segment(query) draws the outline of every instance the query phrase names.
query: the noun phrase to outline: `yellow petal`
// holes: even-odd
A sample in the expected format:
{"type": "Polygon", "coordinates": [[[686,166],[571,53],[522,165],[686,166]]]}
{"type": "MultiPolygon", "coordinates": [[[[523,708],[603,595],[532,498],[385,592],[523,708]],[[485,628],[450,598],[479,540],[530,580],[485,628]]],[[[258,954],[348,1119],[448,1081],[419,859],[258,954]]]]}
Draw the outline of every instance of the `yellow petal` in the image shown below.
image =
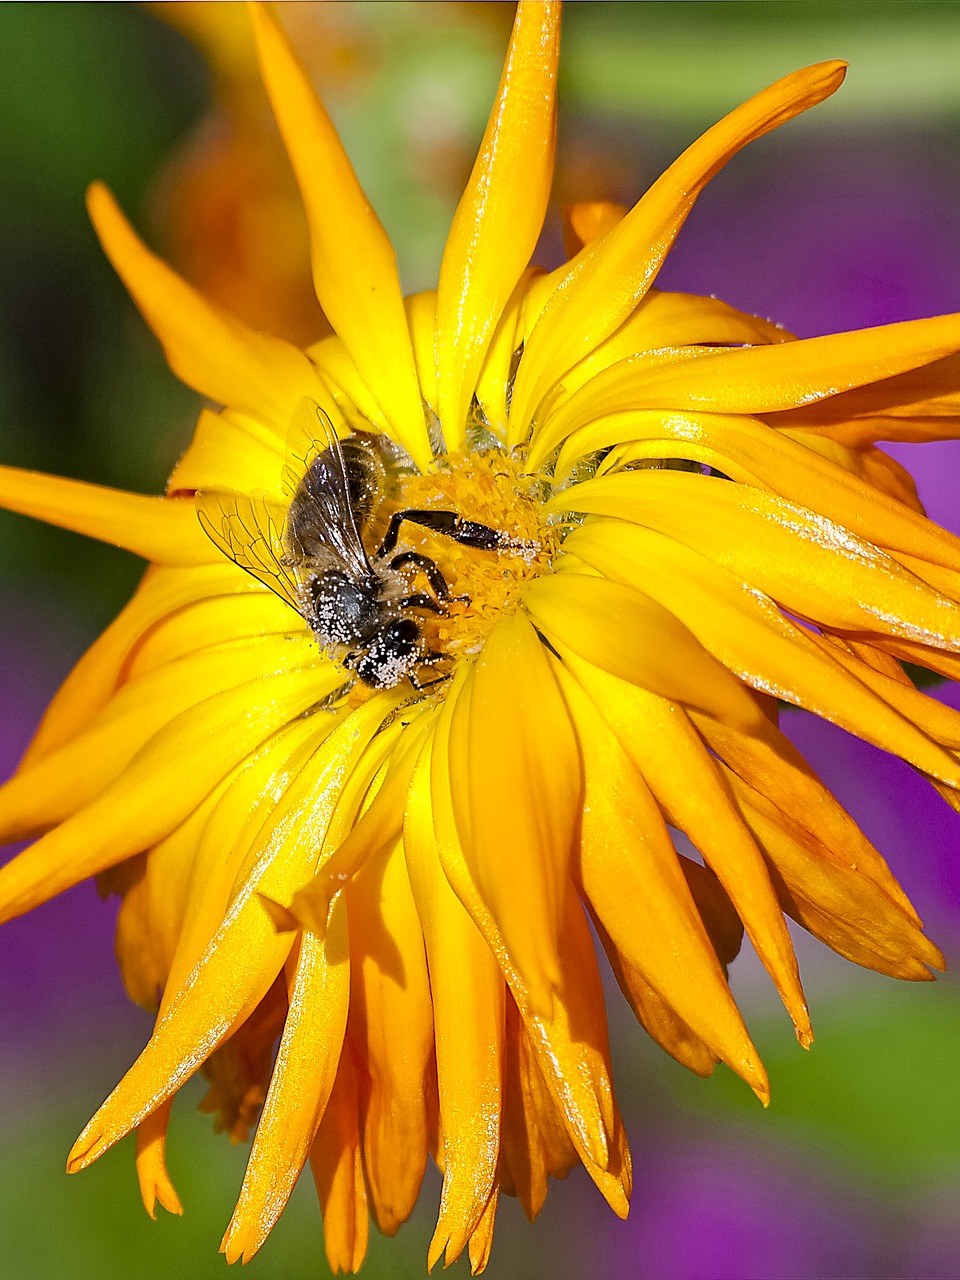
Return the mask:
{"type": "Polygon", "coordinates": [[[429,732],[435,718],[434,709],[428,707],[425,712],[415,713],[411,723],[406,726],[386,765],[385,779],[370,803],[338,847],[322,861],[316,876],[296,893],[290,903],[290,911],[303,927],[320,933],[324,931],[331,901],[369,857],[397,839],[402,832],[404,807],[413,771],[425,733],[429,732]]]}
{"type": "MultiPolygon", "coordinates": [[[[955,786],[960,784],[957,762],[892,707],[857,680],[815,642],[807,630],[792,622],[755,588],[699,554],[659,533],[617,521],[595,521],[585,525],[567,538],[566,549],[616,581],[641,582],[653,598],[679,617],[708,651],[744,681],[761,692],[791,701],[910,761],[924,771],[955,786]]],[[[760,714],[753,728],[760,735],[767,730],[760,714]]]]}
{"type": "Polygon", "coordinates": [[[548,503],[552,510],[576,510],[614,516],[668,534],[767,594],[791,612],[843,631],[877,631],[952,651],[960,646],[960,604],[939,594],[874,545],[823,516],[755,488],[730,484],[709,476],[673,471],[634,471],[591,480],[566,490],[548,503]]]}
{"type": "Polygon", "coordinates": [[[556,127],[556,70],[559,51],[560,5],[552,0],[520,0],[496,101],[473,169],[455,215],[442,260],[437,297],[436,342],[438,410],[447,450],[454,452],[463,447],[469,407],[493,330],[537,243],[550,194],[556,127]]]}
{"type": "Polygon", "coordinates": [[[202,958],[221,925],[236,894],[244,888],[241,871],[278,795],[282,797],[309,763],[327,736],[338,726],[334,718],[308,716],[289,723],[231,771],[206,803],[178,830],[193,837],[193,860],[180,928],[161,1003],[161,1013],[165,1013],[202,958]],[[199,821],[199,833],[193,830],[199,821]]]}
{"type": "Polygon", "coordinates": [[[494,957],[446,879],[438,857],[431,778],[430,752],[425,749],[412,780],[404,827],[404,849],[412,889],[423,932],[433,998],[441,1136],[439,1159],[444,1176],[438,1224],[429,1249],[429,1267],[445,1252],[448,1264],[459,1256],[480,1221],[495,1186],[498,1163],[504,1041],[504,984],[494,957]]]}
{"type": "Polygon", "coordinates": [[[864,386],[775,415],[775,426],[807,428],[827,433],[830,437],[854,448],[869,446],[879,440],[917,442],[957,438],[957,418],[960,413],[960,355],[951,354],[897,376],[869,382],[864,386]]]}
{"type": "Polygon", "coordinates": [[[524,604],[537,626],[556,647],[568,649],[614,675],[641,686],[665,698],[704,709],[714,715],[747,728],[760,714],[748,693],[695,638],[681,621],[651,597],[606,579],[582,573],[569,572],[533,580],[524,594],[524,604]]]}
{"type": "Polygon", "coordinates": [[[95,182],[88,191],[88,209],[104,249],[163,348],[168,362],[178,377],[210,400],[248,414],[269,426],[283,439],[294,407],[305,396],[324,402],[324,389],[305,354],[283,340],[254,331],[200,295],[141,242],[105,186],[95,182]]]}
{"type": "Polygon", "coordinates": [[[283,440],[276,430],[265,426],[256,419],[228,409],[216,413],[204,408],[200,414],[189,445],[172,472],[167,489],[168,495],[181,494],[188,496],[201,487],[218,486],[245,492],[272,487],[274,480],[278,487],[284,460],[283,440]]]}
{"type": "Polygon", "coordinates": [[[214,565],[190,568],[149,568],[133,598],[81,658],[49,705],[40,726],[23,759],[21,768],[34,763],[53,750],[67,742],[90,721],[112,696],[132,652],[143,650],[143,637],[149,635],[168,618],[210,598],[234,595],[245,596],[248,602],[252,593],[262,593],[262,587],[249,575],[224,561],[214,565]]]}
{"type": "MultiPolygon", "coordinates": [[[[623,1181],[628,1175],[627,1161],[623,1154],[622,1131],[615,1111],[611,1127],[597,1120],[604,1115],[603,1095],[607,1087],[589,1030],[601,1007],[596,997],[589,1015],[580,1013],[570,1018],[552,989],[531,994],[503,938],[497,922],[481,896],[462,849],[458,829],[463,826],[463,815],[459,812],[455,823],[451,791],[452,771],[447,764],[452,757],[450,742],[457,724],[446,708],[438,723],[433,752],[436,758],[432,774],[432,806],[440,860],[446,879],[480,931],[510,987],[511,994],[525,1018],[545,1079],[549,1079],[551,1091],[572,1142],[581,1154],[593,1179],[615,1207],[623,1207],[625,1193],[623,1181]],[[585,1026],[585,1043],[570,1044],[572,1024],[585,1026]],[[557,1064],[577,1062],[563,1074],[557,1064]]],[[[575,924],[569,923],[570,902],[564,901],[564,925],[560,933],[557,961],[562,992],[567,990],[569,973],[584,969],[588,993],[592,988],[588,962],[575,963],[570,956],[578,957],[580,941],[575,924]],[[566,934],[568,928],[574,931],[568,945],[566,934]]],[[[455,700],[458,704],[470,695],[471,683],[463,678],[455,700]]],[[[447,697],[448,706],[454,699],[453,690],[447,697]]]]}
{"type": "Polygon", "coordinates": [[[163,839],[235,765],[280,726],[306,711],[335,686],[332,677],[307,670],[262,679],[218,695],[176,717],[158,732],[110,787],[0,870],[0,920],[11,919],[77,882],[163,839]]]}
{"type": "Polygon", "coordinates": [[[760,851],[744,826],[707,750],[681,707],[613,677],[580,660],[573,660],[570,668],[644,778],[661,807],[671,815],[671,823],[685,833],[724,886],[760,958],[776,984],[795,1025],[801,1043],[808,1045],[813,1038],[793,948],[760,851]]]}
{"type": "Polygon", "coordinates": [[[791,502],[808,507],[886,549],[960,569],[960,539],[937,526],[916,511],[825,457],[820,451],[783,432],[774,430],[758,420],[744,416],[682,412],[640,411],[635,413],[610,415],[582,428],[566,441],[557,460],[556,476],[563,478],[582,455],[626,443],[642,446],[630,450],[631,461],[640,457],[685,458],[715,467],[733,480],[772,491],[791,502]]]}
{"type": "Polygon", "coordinates": [[[91,801],[120,775],[137,752],[172,720],[208,699],[211,689],[230,689],[310,663],[313,655],[306,643],[302,646],[258,641],[215,647],[181,659],[124,685],[95,720],[68,744],[47,754],[41,761],[22,769],[0,789],[0,831],[8,841],[32,836],[59,823],[91,801]]]}
{"type": "Polygon", "coordinates": [[[118,546],[157,564],[187,566],[211,563],[216,554],[199,525],[191,500],[143,496],[88,483],[0,465],[0,506],[118,546]]]}
{"type": "Polygon", "coordinates": [[[563,374],[613,333],[623,322],[645,294],[701,190],[715,173],[743,146],[831,95],[842,81],[845,63],[827,62],[795,72],[772,85],[728,115],[690,146],[651,188],[627,216],[585,251],[548,303],[526,347],[517,378],[511,410],[518,438],[533,418],[544,395],[563,374]]]}
{"type": "Polygon", "coordinates": [[[960,712],[915,688],[899,664],[895,664],[895,671],[889,674],[880,671],[864,659],[863,652],[867,646],[859,646],[860,653],[843,639],[826,634],[811,636],[814,642],[822,647],[846,668],[928,736],[955,753],[960,749],[960,712]]]}
{"type": "Polygon", "coordinates": [[[558,980],[557,937],[579,804],[579,769],[574,738],[542,645],[524,613],[501,618],[489,635],[476,662],[471,698],[456,700],[451,729],[450,782],[464,854],[478,890],[490,910],[532,1001],[542,1013],[550,1010],[550,987],[558,980]],[[497,804],[488,801],[496,793],[497,804]]]}
{"type": "MultiPolygon", "coordinates": [[[[529,464],[533,468],[540,466],[561,443],[570,449],[569,435],[593,431],[596,418],[643,408],[645,382],[657,369],[682,364],[690,380],[696,378],[699,362],[711,356],[713,346],[782,343],[792,340],[792,335],[771,323],[743,313],[716,299],[651,289],[627,321],[611,336],[564,375],[562,395],[558,395],[530,446],[529,464]]],[[[657,415],[670,422],[675,416],[658,407],[657,415]]],[[[639,420],[655,414],[648,410],[639,420]]]]}
{"type": "Polygon", "coordinates": [[[567,882],[559,954],[561,975],[552,1013],[548,1018],[532,1012],[522,1015],[541,1071],[566,1126],[569,1137],[598,1188],[618,1215],[625,1218],[629,1201],[631,1169],[621,1120],[614,1096],[603,992],[593,940],[572,880],[567,882]]]}
{"type": "MultiPolygon", "coordinates": [[[[806,405],[862,385],[894,376],[954,351],[960,343],[960,315],[948,315],[829,335],[776,345],[741,347],[706,355],[692,352],[684,359],[657,363],[625,361],[609,370],[603,385],[606,403],[616,390],[637,409],[659,408],[728,413],[773,413],[806,405]]],[[[588,384],[581,393],[585,402],[593,384],[588,384]]]]}
{"type": "Polygon", "coordinates": [[[309,656],[318,664],[330,660],[319,654],[302,618],[273,593],[256,588],[248,592],[207,598],[188,605],[157,622],[137,645],[125,668],[128,684],[140,683],[149,678],[158,679],[162,670],[173,667],[185,673],[219,652],[224,680],[208,683],[207,690],[217,683],[239,682],[245,657],[259,647],[263,674],[290,666],[309,656]]]}
{"type": "Polygon", "coordinates": [[[324,938],[302,933],[287,1015],[269,1087],[237,1204],[220,1247],[228,1262],[249,1261],[260,1248],[284,1208],[308,1156],[319,1123],[332,1090],[343,1043],[349,999],[350,965],[345,903],[334,908],[324,938]]]}
{"type": "Polygon", "coordinates": [[[265,85],[299,184],[309,222],[314,282],[320,304],[401,443],[423,470],[430,463],[431,455],[394,253],[384,230],[366,198],[332,124],[307,75],[266,5],[249,5],[265,85]]]}
{"type": "Polygon", "coordinates": [[[67,1163],[71,1173],[89,1165],[176,1090],[259,1003],[279,971],[295,939],[289,934],[278,934],[258,897],[259,892],[281,900],[310,874],[340,798],[345,779],[382,721],[382,708],[374,700],[351,715],[324,741],[312,764],[275,805],[256,841],[254,866],[196,969],[162,1014],[146,1048],[78,1138],[67,1163]]]}
{"type": "Polygon", "coordinates": [[[115,931],[115,951],[126,990],[132,1001],[155,1013],[167,984],[171,966],[180,938],[192,877],[196,845],[219,796],[219,787],[182,823],[147,852],[120,864],[99,878],[100,892],[116,892],[122,895],[115,931]]]}
{"type": "Polygon", "coordinates": [[[478,1275],[484,1271],[488,1262],[492,1245],[499,1191],[495,1188],[480,1220],[470,1237],[468,1253],[470,1262],[471,1275],[478,1275]]]}
{"type": "Polygon", "coordinates": [[[437,377],[435,347],[435,322],[437,298],[435,289],[407,296],[404,300],[416,367],[423,400],[435,411],[437,406],[437,377]]]}
{"type": "Polygon", "coordinates": [[[561,682],[576,725],[585,765],[587,794],[584,805],[579,870],[584,893],[620,953],[625,956],[700,1038],[765,1100],[768,1096],[767,1078],[726,982],[725,976],[695,905],[657,805],[640,774],[579,684],[561,669],[561,682]]]}

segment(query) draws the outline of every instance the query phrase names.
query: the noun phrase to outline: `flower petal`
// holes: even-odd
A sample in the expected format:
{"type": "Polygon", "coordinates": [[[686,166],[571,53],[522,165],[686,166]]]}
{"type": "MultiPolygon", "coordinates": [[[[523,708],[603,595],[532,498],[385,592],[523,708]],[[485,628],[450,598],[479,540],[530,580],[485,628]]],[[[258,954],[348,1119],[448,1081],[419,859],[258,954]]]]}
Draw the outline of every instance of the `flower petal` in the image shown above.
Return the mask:
{"type": "Polygon", "coordinates": [[[498,92],[475,165],[457,209],[441,263],[437,300],[436,343],[438,411],[447,449],[454,453],[463,447],[469,407],[493,330],[537,243],[550,194],[556,129],[556,70],[559,51],[560,4],[552,0],[521,0],[517,7],[514,27],[498,92]]]}
{"type": "Polygon", "coordinates": [[[355,1069],[348,1041],[342,1054],[332,1092],[310,1152],[310,1162],[323,1217],[324,1248],[329,1266],[334,1275],[358,1271],[364,1259],[368,1240],[369,1226],[358,1124],[358,1095],[355,1069]]]}
{"type": "Polygon", "coordinates": [[[261,638],[252,642],[219,646],[179,660],[124,685],[101,714],[71,742],[45,756],[43,760],[22,769],[0,789],[0,830],[7,841],[27,838],[61,822],[97,796],[118,777],[141,748],[175,718],[210,698],[210,688],[231,689],[299,667],[306,667],[313,656],[307,646],[265,643],[261,638]]]}
{"type": "Polygon", "coordinates": [[[148,1045],[79,1137],[68,1159],[68,1171],[74,1172],[89,1165],[175,1091],[258,1004],[279,971],[295,939],[289,934],[277,933],[258,896],[261,892],[281,901],[311,872],[349,774],[382,721],[383,707],[374,700],[345,719],[323,742],[310,766],[272,810],[253,848],[254,863],[218,932],[191,976],[163,1012],[148,1045]]]}
{"type": "MultiPolygon", "coordinates": [[[[816,644],[814,638],[784,615],[754,587],[697,553],[654,531],[627,527],[620,521],[594,521],[569,536],[567,549],[612,579],[629,584],[641,580],[652,597],[682,620],[708,652],[755,689],[804,707],[916,765],[920,769],[955,786],[960,785],[960,770],[956,761],[888,703],[850,675],[838,661],[816,644]]],[[[761,715],[753,728],[759,735],[767,730],[761,715]]]]}
{"type": "Polygon", "coordinates": [[[506,1055],[502,1150],[513,1187],[528,1218],[532,1222],[539,1213],[546,1199],[549,1175],[561,1177],[578,1162],[579,1155],[567,1134],[562,1115],[546,1084],[528,1031],[513,1000],[508,999],[506,1014],[506,1055]]]}
{"type": "Polygon", "coordinates": [[[108,190],[97,182],[88,191],[88,209],[106,254],[125,283],[142,314],[159,339],[171,368],[185,383],[218,404],[231,407],[269,425],[283,440],[293,409],[305,395],[323,403],[328,397],[306,355],[287,342],[255,331],[204,298],[142,244],[108,190]]]}
{"type": "Polygon", "coordinates": [[[171,721],[152,738],[110,788],[0,869],[0,920],[12,919],[74,884],[156,843],[184,819],[233,766],[281,726],[307,710],[335,687],[336,677],[305,670],[255,681],[215,696],[171,721]],[[165,805],[157,805],[158,793],[168,798],[165,805]]]}
{"type": "Polygon", "coordinates": [[[670,535],[759,589],[793,613],[844,631],[873,631],[917,641],[950,651],[960,647],[960,604],[939,594],[877,547],[821,515],[749,486],[729,484],[708,476],[671,471],[634,471],[590,480],[563,492],[548,504],[553,510],[576,510],[618,517],[670,535]]]}
{"type": "Polygon", "coordinates": [[[412,889],[423,932],[433,1000],[440,1116],[440,1149],[437,1156],[444,1175],[438,1223],[429,1249],[429,1267],[445,1252],[447,1264],[459,1256],[480,1221],[497,1180],[504,1043],[504,983],[492,953],[446,879],[437,855],[436,804],[431,778],[431,744],[426,746],[413,776],[404,822],[404,849],[412,889]]]}
{"type": "Polygon", "coordinates": [[[745,145],[824,99],[838,88],[846,69],[843,62],[825,62],[796,72],[780,80],[738,108],[693,143],[622,220],[587,248],[550,299],[525,349],[518,373],[511,410],[515,439],[521,439],[548,390],[570,368],[612,334],[622,324],[646,292],[701,190],[720,168],[745,145]]]}
{"type": "Polygon", "coordinates": [[[551,987],[559,980],[557,944],[570,851],[574,840],[579,802],[579,769],[574,737],[543,648],[525,613],[503,616],[488,636],[475,664],[470,698],[457,698],[452,715],[450,746],[450,781],[461,845],[472,877],[496,924],[536,1010],[547,1015],[552,1003],[551,987]]]}
{"type": "Polygon", "coordinates": [[[600,668],[664,697],[700,708],[745,727],[755,722],[761,714],[750,696],[702,646],[682,622],[651,597],[606,579],[574,571],[533,580],[524,594],[524,605],[539,628],[558,649],[569,649],[600,668]]]}
{"type": "Polygon", "coordinates": [[[253,578],[225,562],[215,565],[186,568],[149,567],[132,599],[81,658],[53,698],[21,763],[23,769],[73,738],[111,698],[120,680],[122,669],[142,638],[166,617],[208,598],[262,590],[253,578]]]}
{"type": "Polygon", "coordinates": [[[203,533],[190,500],[143,496],[84,482],[0,465],[0,507],[116,545],[160,565],[188,566],[211,563],[217,554],[203,533]]]}
{"type": "Polygon", "coordinates": [[[629,459],[667,457],[693,460],[716,468],[735,481],[769,490],[794,503],[811,509],[886,549],[905,553],[960,570],[960,539],[918,513],[796,438],[751,417],[675,411],[641,411],[606,416],[577,431],[561,448],[555,473],[562,479],[582,455],[621,444],[643,444],[629,452],[629,459]]]}
{"type": "Polygon", "coordinates": [[[812,1033],[793,948],[761,854],[744,825],[714,763],[681,706],[619,680],[578,659],[572,659],[571,670],[642,775],[661,808],[670,815],[671,823],[686,834],[723,885],[759,956],[772,977],[795,1024],[799,1041],[806,1047],[812,1042],[812,1033]]]}
{"type": "Polygon", "coordinates": [[[364,865],[346,890],[351,956],[351,1033],[367,1068],[362,1125],[364,1161],[369,1198],[378,1228],[390,1237],[408,1217],[417,1199],[427,1161],[429,1141],[426,1081],[433,1062],[434,1040],[433,1008],[421,926],[412,894],[402,845],[387,845],[364,865]]]}
{"type": "Polygon", "coordinates": [[[657,805],[640,774],[579,684],[563,670],[560,679],[575,723],[584,758],[587,792],[584,806],[579,871],[585,895],[615,945],[702,1040],[766,1102],[769,1091],[765,1072],[734,1002],[721,967],[690,892],[657,805]]]}
{"type": "Polygon", "coordinates": [[[181,1202],[167,1171],[164,1152],[166,1132],[172,1100],[168,1100],[138,1127],[136,1147],[136,1172],[144,1206],[151,1219],[156,1219],[155,1208],[157,1201],[170,1213],[182,1216],[183,1210],[181,1202]]]}
{"type": "Polygon", "coordinates": [[[833,795],[825,787],[796,748],[774,724],[768,721],[758,732],[747,734],[693,711],[691,717],[710,750],[754,792],[764,797],[780,811],[777,821],[798,836],[812,854],[834,861],[845,869],[872,880],[915,927],[920,921],[904,892],[891,873],[885,861],[833,795]]]}
{"type": "Polygon", "coordinates": [[[429,463],[431,455],[394,253],[382,226],[368,202],[326,112],[284,34],[264,4],[249,5],[264,82],[300,187],[310,228],[313,274],[318,300],[399,440],[423,470],[429,463]]]}
{"type": "Polygon", "coordinates": [[[708,354],[692,350],[686,357],[659,363],[623,360],[583,387],[579,397],[584,404],[602,388],[606,405],[617,395],[623,404],[616,407],[683,409],[723,413],[773,413],[794,409],[910,370],[956,351],[960,344],[960,315],[948,315],[776,344],[738,347],[708,354]]]}
{"type": "Polygon", "coordinates": [[[228,1262],[249,1261],[261,1247],[286,1204],[307,1158],[334,1084],[346,1026],[350,984],[350,958],[345,903],[335,906],[324,937],[302,933],[289,999],[289,1007],[269,1087],[236,1207],[220,1247],[228,1262]]]}

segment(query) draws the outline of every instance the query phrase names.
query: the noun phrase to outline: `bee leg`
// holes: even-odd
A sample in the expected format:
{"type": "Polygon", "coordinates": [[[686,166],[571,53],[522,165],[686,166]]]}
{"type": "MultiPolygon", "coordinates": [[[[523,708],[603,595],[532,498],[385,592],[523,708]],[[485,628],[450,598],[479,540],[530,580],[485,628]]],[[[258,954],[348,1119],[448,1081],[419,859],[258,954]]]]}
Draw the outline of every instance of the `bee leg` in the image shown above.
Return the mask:
{"type": "MultiPolygon", "coordinates": [[[[412,673],[408,676],[412,685],[419,693],[437,684],[446,682],[451,677],[449,672],[426,681],[421,680],[418,675],[412,673]]],[[[432,666],[449,656],[439,651],[429,651],[421,660],[421,665],[432,666]]]]}
{"type": "Polygon", "coordinates": [[[396,556],[389,562],[390,569],[400,569],[408,565],[413,565],[420,569],[427,578],[438,599],[444,601],[450,598],[449,588],[442,573],[430,557],[409,550],[396,556]]]}
{"type": "Polygon", "coordinates": [[[446,612],[442,605],[432,598],[424,593],[414,593],[400,601],[400,607],[404,609],[412,608],[423,609],[441,615],[446,612]]]}
{"type": "Polygon", "coordinates": [[[447,536],[464,545],[480,549],[495,549],[512,545],[508,535],[478,522],[465,520],[455,512],[442,510],[406,509],[394,513],[391,517],[384,539],[376,554],[376,558],[381,558],[393,550],[397,543],[402,523],[406,520],[447,536]]]}

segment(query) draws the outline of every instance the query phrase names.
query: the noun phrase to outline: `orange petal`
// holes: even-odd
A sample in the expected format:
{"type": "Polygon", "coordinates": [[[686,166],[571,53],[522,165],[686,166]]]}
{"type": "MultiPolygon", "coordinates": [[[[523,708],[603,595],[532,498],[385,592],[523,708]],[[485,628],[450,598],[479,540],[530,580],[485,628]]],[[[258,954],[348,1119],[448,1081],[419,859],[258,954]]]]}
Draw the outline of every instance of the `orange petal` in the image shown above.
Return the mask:
{"type": "Polygon", "coordinates": [[[261,1247],[284,1208],[308,1156],[319,1123],[331,1094],[341,1052],[349,1002],[350,964],[345,903],[334,908],[324,937],[302,933],[287,1015],[269,1087],[237,1204],[220,1247],[228,1262],[249,1261],[261,1247]]]}
{"type": "Polygon", "coordinates": [[[323,1217],[324,1248],[329,1266],[334,1275],[358,1271],[364,1259],[368,1242],[369,1224],[358,1127],[358,1101],[356,1075],[348,1042],[340,1059],[338,1072],[328,1104],[310,1152],[310,1162],[323,1217]]]}
{"type": "Polygon", "coordinates": [[[586,783],[579,870],[585,896],[618,949],[707,1045],[751,1086],[763,1101],[768,1097],[767,1078],[729,989],[725,977],[682,872],[662,816],[644,780],[582,688],[558,663],[558,673],[576,726],[584,760],[586,783]]]}
{"type": "Polygon", "coordinates": [[[662,697],[695,706],[747,728],[760,715],[749,694],[700,643],[680,620],[651,597],[612,581],[582,573],[569,572],[535,579],[525,591],[524,603],[536,624],[556,647],[568,649],[612,674],[655,692],[662,697]]]}
{"type": "Polygon", "coordinates": [[[152,1219],[156,1218],[155,1208],[157,1201],[169,1212],[179,1216],[183,1213],[182,1204],[167,1171],[164,1152],[166,1132],[173,1099],[169,1099],[138,1126],[136,1138],[136,1169],[141,1195],[145,1209],[152,1219]]]}
{"type": "Polygon", "coordinates": [[[846,67],[843,62],[825,62],[796,72],[780,80],[738,108],[694,142],[651,188],[625,218],[589,247],[564,279],[547,305],[525,349],[517,378],[511,410],[514,439],[522,439],[545,394],[564,373],[614,332],[621,325],[646,292],[701,190],[720,168],[745,145],[824,99],[839,87],[846,67]]]}
{"type": "Polygon", "coordinates": [[[434,1049],[433,1007],[422,932],[401,845],[386,846],[363,867],[346,890],[353,967],[351,975],[351,1036],[358,1046],[367,1071],[362,1123],[364,1160],[369,1196],[377,1225],[384,1234],[392,1236],[411,1213],[419,1192],[428,1156],[428,1123],[425,1084],[434,1049]]]}
{"type": "Polygon", "coordinates": [[[441,1134],[439,1157],[444,1179],[438,1223],[429,1249],[429,1267],[445,1252],[447,1264],[459,1256],[482,1217],[497,1182],[504,1043],[504,984],[494,957],[446,879],[438,857],[438,838],[434,823],[435,797],[432,793],[430,750],[425,748],[414,774],[405,817],[404,848],[412,889],[423,931],[433,999],[441,1134]]]}
{"type": "Polygon", "coordinates": [[[546,1197],[548,1176],[562,1176],[579,1161],[578,1153],[568,1137],[561,1113],[546,1085],[527,1031],[514,1001],[507,1001],[505,1084],[503,1123],[503,1156],[513,1183],[513,1189],[531,1223],[541,1210],[546,1197]]]}
{"type": "Polygon", "coordinates": [[[430,463],[431,453],[394,253],[382,225],[366,199],[334,128],[305,71],[265,4],[249,5],[264,81],[300,187],[310,228],[314,282],[319,302],[395,434],[422,470],[430,463]]]}
{"type": "Polygon", "coordinates": [[[439,419],[448,451],[455,452],[463,448],[469,407],[494,328],[537,243],[550,194],[556,129],[556,69],[559,50],[560,4],[549,0],[521,0],[517,7],[514,28],[498,92],[475,165],[455,215],[442,260],[437,297],[436,348],[439,419]]]}
{"type": "Polygon", "coordinates": [[[313,869],[352,765],[356,763],[382,720],[382,709],[374,700],[348,717],[324,742],[311,764],[272,809],[253,849],[253,864],[224,921],[194,971],[164,1011],[146,1048],[78,1138],[68,1161],[71,1173],[89,1165],[169,1097],[256,1007],[271,985],[295,940],[291,934],[278,934],[258,897],[261,892],[282,901],[313,869]]]}
{"type": "Polygon", "coordinates": [[[802,1043],[810,1043],[812,1033],[793,948],[761,854],[744,825],[710,755],[681,707],[606,674],[576,658],[570,667],[642,775],[663,810],[670,814],[671,823],[686,834],[724,886],[759,956],[779,989],[802,1043]]]}
{"type": "Polygon", "coordinates": [[[249,415],[272,427],[283,438],[294,407],[304,395],[324,402],[326,393],[306,355],[283,340],[256,332],[214,304],[207,301],[141,242],[108,190],[96,182],[88,190],[88,209],[105,251],[147,321],[160,340],[170,367],[183,381],[209,399],[249,415]]]}

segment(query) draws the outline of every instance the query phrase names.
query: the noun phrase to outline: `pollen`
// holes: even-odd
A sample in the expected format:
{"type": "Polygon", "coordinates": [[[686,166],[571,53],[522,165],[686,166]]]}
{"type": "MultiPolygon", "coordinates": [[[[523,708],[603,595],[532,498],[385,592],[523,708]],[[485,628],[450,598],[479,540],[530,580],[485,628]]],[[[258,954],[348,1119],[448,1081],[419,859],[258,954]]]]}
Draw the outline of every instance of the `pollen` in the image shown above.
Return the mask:
{"type": "Polygon", "coordinates": [[[549,520],[542,506],[543,478],[527,473],[522,450],[508,454],[499,450],[448,455],[438,459],[435,471],[407,476],[400,487],[403,507],[454,511],[464,519],[479,522],[505,535],[503,544],[494,550],[472,548],[444,535],[406,523],[401,546],[427,556],[440,568],[451,595],[443,614],[425,619],[423,627],[425,637],[435,650],[454,660],[476,654],[496,620],[515,608],[524,584],[548,570],[559,545],[560,528],[549,520]]]}

